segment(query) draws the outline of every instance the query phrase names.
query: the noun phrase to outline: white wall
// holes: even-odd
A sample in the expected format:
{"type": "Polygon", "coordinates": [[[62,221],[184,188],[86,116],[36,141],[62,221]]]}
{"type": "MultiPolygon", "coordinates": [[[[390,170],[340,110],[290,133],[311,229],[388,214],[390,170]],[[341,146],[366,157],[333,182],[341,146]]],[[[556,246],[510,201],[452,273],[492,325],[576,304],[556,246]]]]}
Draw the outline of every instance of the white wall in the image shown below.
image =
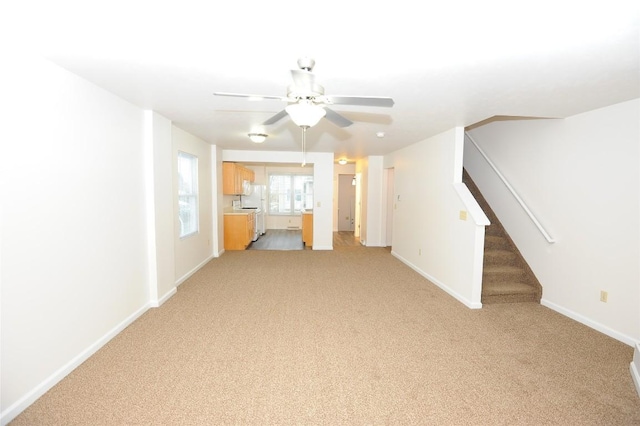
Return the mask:
{"type": "MultiPolygon", "coordinates": [[[[214,181],[211,168],[213,146],[173,125],[172,135],[174,150],[173,162],[177,162],[178,151],[192,154],[198,158],[198,184],[199,206],[199,229],[197,233],[183,238],[179,237],[180,227],[177,212],[174,216],[175,256],[175,275],[176,283],[180,284],[199,269],[213,257],[212,241],[213,229],[213,214],[214,202],[212,185],[214,181]]],[[[178,204],[178,183],[176,170],[174,174],[173,192],[174,196],[174,206],[178,204]]]]}
{"type": "Polygon", "coordinates": [[[384,235],[383,231],[386,226],[385,217],[383,213],[386,207],[383,190],[384,186],[383,175],[384,177],[383,156],[369,156],[367,159],[366,177],[363,181],[367,188],[364,192],[366,195],[366,214],[361,225],[364,229],[366,246],[375,247],[386,246],[386,241],[383,239],[384,235]]]}
{"type": "Polygon", "coordinates": [[[390,247],[392,246],[393,227],[393,216],[394,194],[394,168],[385,168],[383,176],[383,197],[385,205],[382,210],[384,227],[383,231],[385,246],[390,247]]]}
{"type": "Polygon", "coordinates": [[[333,189],[333,231],[336,232],[338,231],[338,216],[339,194],[339,175],[355,175],[355,163],[342,165],[338,164],[334,164],[333,189]]]}
{"type": "MultiPolygon", "coordinates": [[[[313,165],[314,185],[314,216],[313,221],[314,227],[313,250],[333,250],[332,202],[333,196],[333,153],[306,152],[306,161],[309,166],[313,165]]],[[[223,150],[223,161],[233,161],[243,163],[289,163],[294,164],[299,163],[301,153],[289,151],[255,151],[223,150]]],[[[218,237],[223,240],[223,233],[218,237]]]]}
{"type": "Polygon", "coordinates": [[[224,242],[222,238],[224,230],[224,218],[223,213],[224,199],[222,185],[223,185],[222,158],[222,149],[214,144],[211,148],[212,182],[212,217],[211,236],[212,250],[214,257],[219,257],[224,251],[224,242]]]}
{"type": "Polygon", "coordinates": [[[145,120],[144,141],[146,164],[147,168],[145,172],[147,185],[145,190],[146,196],[149,274],[149,302],[152,307],[158,307],[176,292],[175,277],[175,249],[173,223],[176,214],[172,182],[174,177],[172,140],[171,135],[172,126],[170,120],[148,109],[144,114],[145,120]]]}
{"type": "Polygon", "coordinates": [[[5,62],[1,98],[3,122],[0,162],[2,190],[1,257],[1,422],[6,423],[87,358],[148,308],[149,292],[147,213],[145,186],[144,114],[142,110],[42,59],[22,58],[20,62],[5,62]]]}
{"type": "MultiPolygon", "coordinates": [[[[456,128],[384,156],[382,168],[394,168],[394,193],[392,254],[469,307],[481,308],[480,297],[481,257],[485,222],[479,217],[460,220],[460,210],[466,211],[474,207],[467,205],[460,195],[460,179],[463,143],[463,128],[456,128]]],[[[367,209],[371,210],[368,202],[367,209]]]]}
{"type": "Polygon", "coordinates": [[[527,204],[557,243],[549,244],[493,174],[471,145],[467,144],[465,152],[465,167],[530,265],[543,287],[543,304],[628,344],[640,340],[640,210],[640,158],[639,139],[640,102],[638,99],[559,120],[532,120],[493,122],[469,132],[527,204]],[[608,303],[600,302],[600,290],[608,291],[608,303]]]}
{"type": "Polygon", "coordinates": [[[367,228],[368,202],[368,158],[360,159],[356,162],[356,197],[357,201],[356,210],[356,234],[360,239],[361,244],[366,246],[367,242],[367,228]]]}

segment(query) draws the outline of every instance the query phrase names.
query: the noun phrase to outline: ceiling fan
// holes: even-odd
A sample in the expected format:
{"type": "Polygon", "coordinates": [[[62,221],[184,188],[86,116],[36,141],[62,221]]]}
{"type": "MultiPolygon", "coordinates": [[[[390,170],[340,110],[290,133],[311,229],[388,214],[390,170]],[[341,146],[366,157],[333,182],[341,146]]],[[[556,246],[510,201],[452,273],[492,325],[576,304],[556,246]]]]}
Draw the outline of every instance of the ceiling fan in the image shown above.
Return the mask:
{"type": "Polygon", "coordinates": [[[335,96],[325,95],[323,87],[315,82],[315,77],[312,71],[315,64],[314,59],[303,57],[297,61],[299,70],[291,70],[293,84],[288,87],[286,96],[271,96],[231,93],[225,92],[213,92],[218,96],[246,97],[254,100],[271,99],[281,100],[290,103],[286,108],[265,121],[262,125],[271,125],[289,115],[296,125],[306,129],[317,124],[323,117],[339,127],[347,127],[354,123],[330,108],[331,105],[352,105],[382,107],[392,107],[394,103],[393,99],[388,97],[335,96]]]}

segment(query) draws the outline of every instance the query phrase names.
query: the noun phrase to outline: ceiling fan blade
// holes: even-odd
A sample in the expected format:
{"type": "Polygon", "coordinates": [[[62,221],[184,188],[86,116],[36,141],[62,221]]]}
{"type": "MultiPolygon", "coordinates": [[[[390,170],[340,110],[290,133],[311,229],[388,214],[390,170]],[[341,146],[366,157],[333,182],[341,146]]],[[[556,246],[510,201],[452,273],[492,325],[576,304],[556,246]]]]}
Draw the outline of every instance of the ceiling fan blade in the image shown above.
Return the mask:
{"type": "Polygon", "coordinates": [[[218,96],[241,97],[250,98],[250,100],[276,99],[279,100],[286,100],[286,98],[279,96],[260,95],[248,94],[244,94],[224,92],[214,92],[214,95],[218,96]]]}
{"type": "Polygon", "coordinates": [[[288,115],[286,111],[287,110],[282,110],[261,124],[266,125],[270,125],[275,123],[283,118],[288,115]]]}
{"type": "Polygon", "coordinates": [[[336,112],[326,107],[325,106],[326,115],[325,113],[325,118],[330,121],[336,125],[340,127],[347,127],[353,124],[353,122],[336,112]]]}
{"type": "Polygon", "coordinates": [[[314,74],[308,71],[304,70],[291,70],[292,77],[294,86],[300,90],[312,90],[315,85],[315,78],[314,74]]]}
{"type": "Polygon", "coordinates": [[[384,97],[368,97],[346,96],[325,96],[325,98],[329,104],[370,106],[383,107],[391,107],[395,104],[392,98],[384,97]]]}

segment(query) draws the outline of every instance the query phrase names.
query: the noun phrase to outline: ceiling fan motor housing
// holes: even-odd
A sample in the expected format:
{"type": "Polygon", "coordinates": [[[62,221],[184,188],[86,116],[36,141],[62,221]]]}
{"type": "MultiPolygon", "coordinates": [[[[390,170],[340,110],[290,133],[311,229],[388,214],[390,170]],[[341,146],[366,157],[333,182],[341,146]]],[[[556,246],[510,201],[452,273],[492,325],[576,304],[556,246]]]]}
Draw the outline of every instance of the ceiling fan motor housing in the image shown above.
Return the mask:
{"type": "Polygon", "coordinates": [[[316,97],[320,97],[324,95],[324,88],[320,85],[314,83],[310,87],[306,88],[297,87],[296,85],[292,85],[288,86],[287,93],[287,98],[291,99],[295,99],[296,101],[305,99],[314,101],[316,97]]]}
{"type": "Polygon", "coordinates": [[[312,71],[314,66],[315,66],[315,60],[311,58],[307,57],[303,57],[298,59],[297,63],[299,68],[310,72],[312,71]]]}

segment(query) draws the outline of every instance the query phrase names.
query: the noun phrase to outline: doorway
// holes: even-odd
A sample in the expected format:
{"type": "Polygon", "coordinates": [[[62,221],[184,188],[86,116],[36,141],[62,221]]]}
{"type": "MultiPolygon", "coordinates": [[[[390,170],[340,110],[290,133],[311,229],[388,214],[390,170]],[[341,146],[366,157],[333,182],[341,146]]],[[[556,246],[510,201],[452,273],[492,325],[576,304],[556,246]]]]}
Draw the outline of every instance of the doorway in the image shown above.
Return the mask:
{"type": "Polygon", "coordinates": [[[355,175],[351,174],[339,174],[338,199],[338,231],[342,231],[355,232],[355,218],[356,196],[355,175]]]}

